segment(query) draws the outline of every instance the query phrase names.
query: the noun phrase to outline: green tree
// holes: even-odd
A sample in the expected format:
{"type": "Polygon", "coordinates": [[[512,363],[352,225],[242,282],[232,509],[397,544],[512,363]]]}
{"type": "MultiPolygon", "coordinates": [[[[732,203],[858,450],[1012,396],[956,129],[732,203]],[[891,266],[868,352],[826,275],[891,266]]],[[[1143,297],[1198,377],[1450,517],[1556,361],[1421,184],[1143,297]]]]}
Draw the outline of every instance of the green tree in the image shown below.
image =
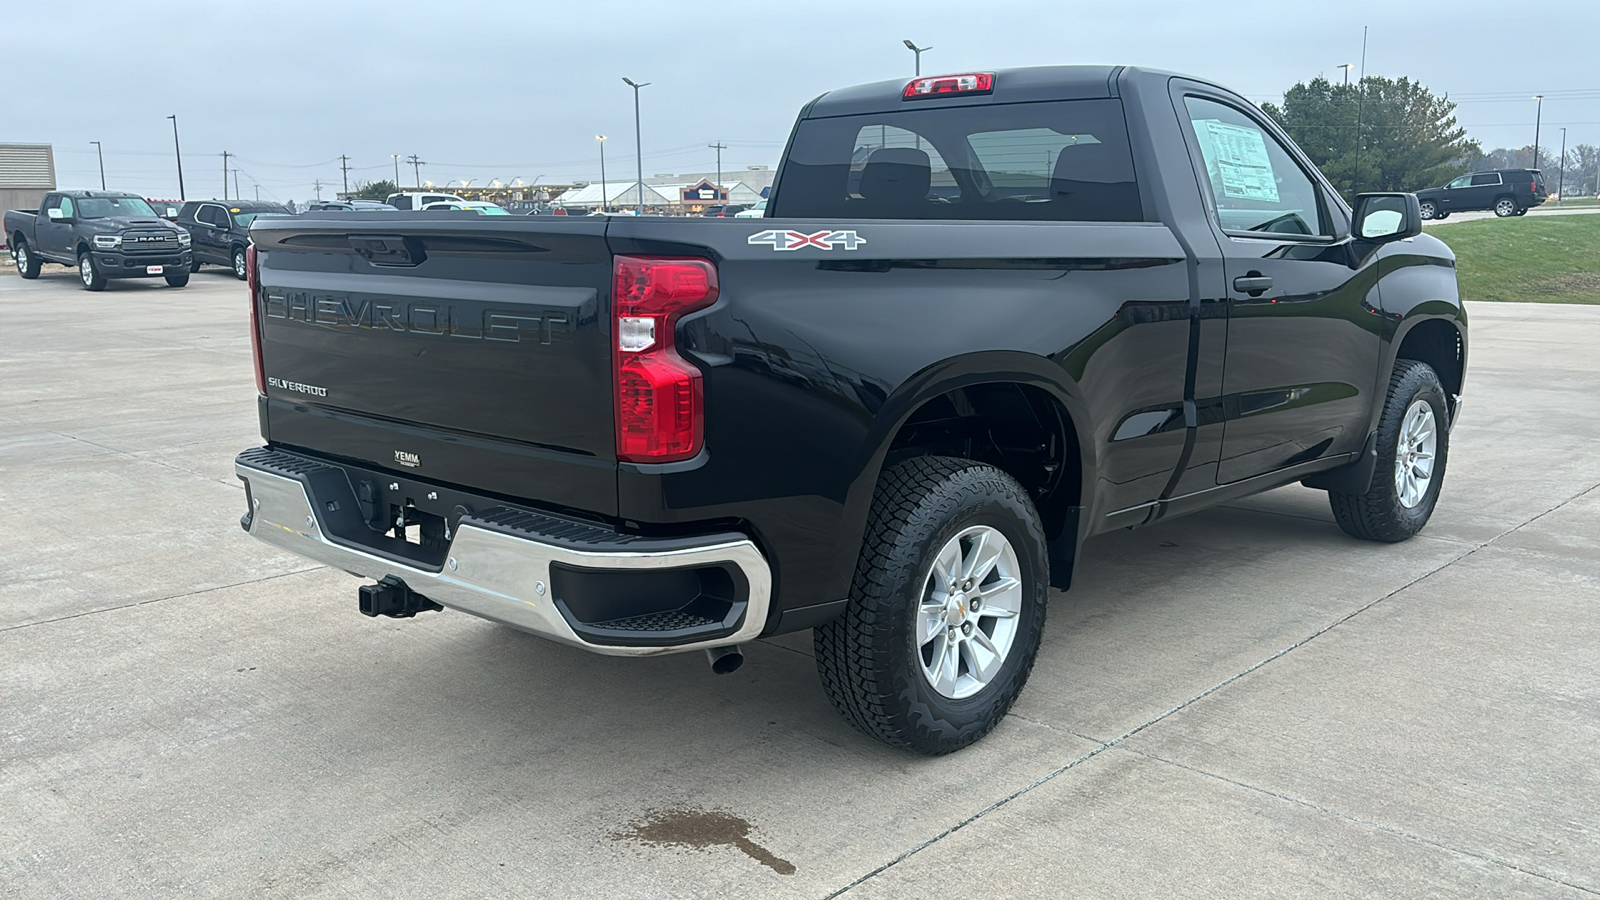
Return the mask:
{"type": "Polygon", "coordinates": [[[1265,103],[1262,108],[1279,123],[1348,200],[1358,191],[1412,191],[1440,185],[1467,169],[1467,160],[1482,157],[1477,142],[1468,139],[1454,116],[1455,104],[1407,78],[1367,77],[1358,85],[1335,84],[1320,76],[1308,83],[1298,83],[1286,92],[1281,106],[1265,103]]]}
{"type": "Polygon", "coordinates": [[[391,194],[398,192],[398,187],[390,180],[381,180],[374,182],[369,182],[358,185],[358,198],[363,199],[383,201],[391,194]]]}

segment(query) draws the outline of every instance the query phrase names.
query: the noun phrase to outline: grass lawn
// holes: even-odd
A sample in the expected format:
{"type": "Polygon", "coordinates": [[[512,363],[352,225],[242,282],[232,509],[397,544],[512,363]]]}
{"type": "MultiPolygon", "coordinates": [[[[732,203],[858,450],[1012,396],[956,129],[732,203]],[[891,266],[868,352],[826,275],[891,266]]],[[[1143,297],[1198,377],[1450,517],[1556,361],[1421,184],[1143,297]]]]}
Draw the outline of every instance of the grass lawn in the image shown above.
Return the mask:
{"type": "Polygon", "coordinates": [[[1445,242],[1457,254],[1459,291],[1464,300],[1600,304],[1600,214],[1561,216],[1532,216],[1429,225],[1428,232],[1445,242]]]}

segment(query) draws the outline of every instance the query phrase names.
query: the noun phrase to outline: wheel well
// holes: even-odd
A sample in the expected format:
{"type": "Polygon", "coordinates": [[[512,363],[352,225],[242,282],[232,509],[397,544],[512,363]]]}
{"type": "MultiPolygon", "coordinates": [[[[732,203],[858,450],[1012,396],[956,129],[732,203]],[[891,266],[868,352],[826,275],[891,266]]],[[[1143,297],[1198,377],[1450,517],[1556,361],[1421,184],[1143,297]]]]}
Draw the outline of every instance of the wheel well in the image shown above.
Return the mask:
{"type": "Polygon", "coordinates": [[[1445,320],[1436,319],[1419,323],[1407,333],[1397,351],[1396,357],[1424,362],[1434,369],[1451,400],[1453,414],[1455,398],[1461,391],[1464,365],[1464,350],[1460,334],[1454,326],[1445,320]]]}
{"type": "Polygon", "coordinates": [[[1049,540],[1061,536],[1071,508],[1082,505],[1082,479],[1078,437],[1070,418],[1060,402],[1040,388],[1016,383],[989,383],[958,388],[923,402],[902,425],[892,441],[884,466],[915,456],[938,455],[980,460],[1008,472],[1029,492],[1040,513],[1049,540]]]}

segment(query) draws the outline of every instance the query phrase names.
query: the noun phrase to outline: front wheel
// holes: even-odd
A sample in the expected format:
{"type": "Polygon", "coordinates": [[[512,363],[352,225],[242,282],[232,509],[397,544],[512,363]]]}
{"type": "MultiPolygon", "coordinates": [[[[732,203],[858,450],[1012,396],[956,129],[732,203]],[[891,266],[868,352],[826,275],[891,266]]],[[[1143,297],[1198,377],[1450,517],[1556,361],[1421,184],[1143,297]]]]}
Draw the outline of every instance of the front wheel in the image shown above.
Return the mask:
{"type": "Polygon", "coordinates": [[[995,467],[965,459],[925,456],[892,466],[879,480],[846,612],[814,632],[815,659],[823,685],[835,707],[858,729],[893,746],[929,755],[947,754],[979,740],[1001,721],[1024,686],[1038,652],[1044,623],[1048,570],[1047,548],[1040,517],[1026,491],[1009,475],[995,467]]]}
{"type": "Polygon", "coordinates": [[[14,250],[15,257],[14,261],[19,275],[25,279],[37,279],[40,273],[41,262],[38,257],[34,256],[25,241],[17,241],[14,250]]]}
{"type": "Polygon", "coordinates": [[[1437,212],[1437,208],[1434,202],[1430,201],[1423,201],[1420,205],[1420,214],[1422,219],[1429,220],[1436,218],[1437,212]]]}
{"type": "Polygon", "coordinates": [[[1449,412],[1446,393],[1434,370],[1424,362],[1397,359],[1377,434],[1377,462],[1372,484],[1364,495],[1329,491],[1330,506],[1341,529],[1351,536],[1367,540],[1392,543],[1405,540],[1420,531],[1430,518],[1442,486],[1448,454],[1449,412]]]}
{"type": "Polygon", "coordinates": [[[190,279],[189,273],[185,272],[175,275],[165,275],[165,281],[169,287],[180,288],[186,286],[190,279]]]}
{"type": "Polygon", "coordinates": [[[1498,217],[1511,217],[1517,215],[1518,211],[1518,207],[1514,199],[1509,197],[1504,197],[1497,200],[1493,208],[1494,214],[1498,217]]]}
{"type": "Polygon", "coordinates": [[[246,260],[247,260],[245,248],[235,248],[233,252],[232,259],[233,269],[234,273],[239,280],[247,280],[246,260]]]}
{"type": "Polygon", "coordinates": [[[106,285],[106,278],[98,269],[89,253],[85,252],[79,256],[80,279],[84,288],[90,291],[102,291],[106,285]]]}
{"type": "Polygon", "coordinates": [[[192,256],[189,266],[189,273],[198,273],[201,269],[202,264],[197,256],[192,256]]]}

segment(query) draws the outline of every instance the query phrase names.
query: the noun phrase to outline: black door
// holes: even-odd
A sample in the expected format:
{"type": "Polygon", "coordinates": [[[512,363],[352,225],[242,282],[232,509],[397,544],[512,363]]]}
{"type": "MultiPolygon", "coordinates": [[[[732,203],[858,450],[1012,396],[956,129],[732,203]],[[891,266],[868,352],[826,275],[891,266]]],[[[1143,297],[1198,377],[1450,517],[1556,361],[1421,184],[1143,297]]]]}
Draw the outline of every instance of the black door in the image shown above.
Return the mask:
{"type": "Polygon", "coordinates": [[[36,220],[34,239],[36,244],[34,250],[40,257],[61,261],[73,261],[73,245],[75,238],[74,226],[70,222],[74,213],[74,205],[71,198],[57,195],[46,199],[46,204],[42,206],[36,220]]]}
{"type": "Polygon", "coordinates": [[[1189,91],[1182,96],[1198,171],[1202,171],[1223,256],[1229,300],[1229,319],[1221,397],[1196,399],[1197,406],[1209,406],[1225,420],[1217,483],[1229,483],[1333,454],[1357,451],[1364,445],[1378,366],[1382,320],[1376,287],[1377,267],[1371,260],[1356,261],[1351,251],[1346,214],[1296,151],[1261,119],[1228,96],[1189,91]]]}
{"type": "Polygon", "coordinates": [[[1470,174],[1458,177],[1448,184],[1437,202],[1438,209],[1442,211],[1458,211],[1471,208],[1468,204],[1470,200],[1472,176],[1470,174]]]}
{"type": "Polygon", "coordinates": [[[1468,201],[1459,208],[1469,210],[1485,210],[1493,208],[1497,199],[1504,193],[1502,179],[1498,172],[1472,174],[1470,177],[1472,185],[1467,189],[1468,201]]]}

